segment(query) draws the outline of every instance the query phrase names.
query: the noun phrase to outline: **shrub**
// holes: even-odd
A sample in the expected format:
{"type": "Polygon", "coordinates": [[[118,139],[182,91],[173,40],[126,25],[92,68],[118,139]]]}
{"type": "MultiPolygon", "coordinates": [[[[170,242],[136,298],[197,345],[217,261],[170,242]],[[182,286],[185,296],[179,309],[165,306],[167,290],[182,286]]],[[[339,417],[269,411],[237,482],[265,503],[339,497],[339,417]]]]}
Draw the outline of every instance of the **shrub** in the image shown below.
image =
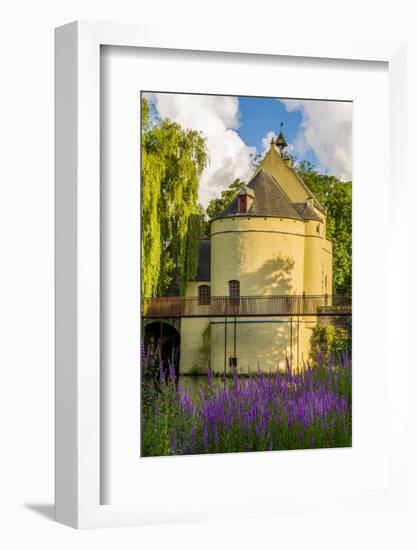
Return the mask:
{"type": "Polygon", "coordinates": [[[315,364],[319,361],[327,363],[339,358],[343,353],[347,351],[351,354],[351,329],[350,324],[338,325],[336,323],[322,324],[318,323],[313,330],[311,338],[311,351],[310,353],[312,362],[315,364]]]}

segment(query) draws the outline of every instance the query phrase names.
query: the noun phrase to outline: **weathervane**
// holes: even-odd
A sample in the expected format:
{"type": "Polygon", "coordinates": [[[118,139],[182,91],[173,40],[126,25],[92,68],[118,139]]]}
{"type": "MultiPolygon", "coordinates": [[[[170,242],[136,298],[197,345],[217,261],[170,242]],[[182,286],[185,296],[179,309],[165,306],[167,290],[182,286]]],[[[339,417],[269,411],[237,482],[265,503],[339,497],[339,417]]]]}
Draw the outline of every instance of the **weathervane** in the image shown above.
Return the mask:
{"type": "Polygon", "coordinates": [[[286,147],[287,147],[287,143],[283,134],[283,122],[281,122],[280,125],[280,132],[275,142],[275,144],[278,148],[280,151],[281,157],[283,156],[283,152],[286,147]]]}

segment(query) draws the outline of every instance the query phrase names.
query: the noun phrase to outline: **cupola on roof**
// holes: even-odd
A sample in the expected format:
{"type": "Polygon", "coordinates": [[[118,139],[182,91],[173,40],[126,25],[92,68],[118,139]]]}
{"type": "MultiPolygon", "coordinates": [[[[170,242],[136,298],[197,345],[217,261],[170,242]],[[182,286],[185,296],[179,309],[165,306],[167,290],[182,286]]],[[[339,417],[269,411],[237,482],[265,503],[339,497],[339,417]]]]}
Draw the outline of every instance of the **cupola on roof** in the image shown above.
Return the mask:
{"type": "Polygon", "coordinates": [[[281,121],[280,128],[280,132],[275,142],[275,144],[278,148],[280,150],[281,156],[283,156],[283,152],[284,150],[287,146],[288,145],[283,134],[283,124],[281,121]]]}

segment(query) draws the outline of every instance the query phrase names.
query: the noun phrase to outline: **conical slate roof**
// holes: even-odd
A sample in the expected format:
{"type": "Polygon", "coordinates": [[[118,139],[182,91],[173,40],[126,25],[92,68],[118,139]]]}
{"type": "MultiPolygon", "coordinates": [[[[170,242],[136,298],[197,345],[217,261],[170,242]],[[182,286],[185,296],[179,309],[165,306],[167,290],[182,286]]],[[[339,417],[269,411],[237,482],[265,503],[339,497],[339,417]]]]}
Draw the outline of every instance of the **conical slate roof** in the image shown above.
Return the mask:
{"type": "Polygon", "coordinates": [[[317,214],[312,206],[307,202],[295,203],[291,203],[291,204],[302,217],[303,219],[308,220],[319,221],[323,221],[321,217],[317,214]]]}
{"type": "MultiPolygon", "coordinates": [[[[289,218],[303,220],[303,218],[291,204],[290,200],[277,183],[271,176],[261,169],[254,176],[247,186],[254,191],[255,197],[249,210],[244,215],[289,218]]],[[[232,201],[218,217],[226,217],[238,215],[238,206],[236,196],[232,201]]]]}
{"type": "Polygon", "coordinates": [[[311,191],[297,173],[279,153],[272,143],[271,147],[262,160],[257,171],[263,170],[271,176],[279,185],[291,202],[304,202],[310,198],[314,198],[314,206],[325,214],[325,210],[311,191]]]}

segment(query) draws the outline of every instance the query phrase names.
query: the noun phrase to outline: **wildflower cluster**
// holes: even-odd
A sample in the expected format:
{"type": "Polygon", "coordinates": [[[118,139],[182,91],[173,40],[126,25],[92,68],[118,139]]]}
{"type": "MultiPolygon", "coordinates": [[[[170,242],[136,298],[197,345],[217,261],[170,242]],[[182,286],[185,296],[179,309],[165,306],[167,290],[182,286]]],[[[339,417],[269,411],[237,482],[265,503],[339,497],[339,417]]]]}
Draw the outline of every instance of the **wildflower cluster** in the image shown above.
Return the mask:
{"type": "Polygon", "coordinates": [[[351,446],[351,359],[345,352],[337,360],[293,372],[287,361],[286,371],[266,374],[259,372],[243,377],[234,369],[229,377],[217,377],[209,370],[207,374],[207,384],[201,386],[197,398],[192,399],[188,391],[177,384],[174,369],[171,365],[169,376],[161,368],[157,390],[153,393],[154,399],[148,401],[142,412],[142,456],[159,456],[164,455],[300,449],[351,446]]]}

